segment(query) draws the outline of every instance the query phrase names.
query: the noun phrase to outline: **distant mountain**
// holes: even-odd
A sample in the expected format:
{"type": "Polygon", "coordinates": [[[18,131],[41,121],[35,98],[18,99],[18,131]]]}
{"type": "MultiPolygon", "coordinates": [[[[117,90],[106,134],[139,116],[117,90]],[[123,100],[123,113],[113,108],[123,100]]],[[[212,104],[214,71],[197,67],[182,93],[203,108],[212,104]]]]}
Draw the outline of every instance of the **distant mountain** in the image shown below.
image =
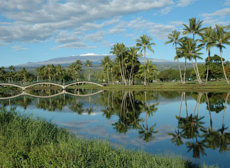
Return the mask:
{"type": "MultiPolygon", "coordinates": [[[[84,56],[74,56],[60,57],[51,59],[46,61],[38,62],[29,62],[24,64],[16,65],[16,67],[38,67],[43,65],[52,64],[56,65],[58,64],[65,65],[65,66],[70,64],[76,61],[77,60],[81,60],[82,62],[86,62],[84,61],[88,60],[92,61],[93,64],[99,64],[101,63],[101,59],[102,59],[107,55],[97,55],[91,54],[93,55],[88,54],[84,56]]],[[[171,61],[159,59],[147,58],[148,60],[152,60],[153,63],[172,63],[175,61],[171,61]]],[[[117,57],[113,55],[110,55],[111,60],[112,59],[114,59],[117,57]]],[[[144,58],[143,57],[139,59],[141,61],[139,62],[144,62],[144,58]]]]}

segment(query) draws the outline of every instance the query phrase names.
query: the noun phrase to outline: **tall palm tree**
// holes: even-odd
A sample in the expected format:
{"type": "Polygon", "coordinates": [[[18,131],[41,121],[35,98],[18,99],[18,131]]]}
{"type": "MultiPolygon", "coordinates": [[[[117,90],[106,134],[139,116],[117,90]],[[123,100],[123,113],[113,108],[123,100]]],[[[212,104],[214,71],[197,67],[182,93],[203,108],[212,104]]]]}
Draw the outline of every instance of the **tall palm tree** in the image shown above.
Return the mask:
{"type": "Polygon", "coordinates": [[[179,58],[178,60],[179,57],[177,51],[177,44],[180,40],[179,35],[180,37],[180,32],[175,30],[173,32],[172,30],[172,34],[171,32],[168,36],[169,41],[165,42],[165,44],[173,43],[174,46],[175,44],[176,55],[174,59],[175,60],[176,59],[177,60],[180,74],[181,82],[182,84],[183,81],[180,67],[179,58]]]}
{"type": "Polygon", "coordinates": [[[139,50],[139,49],[134,46],[135,47],[130,47],[129,51],[128,52],[128,53],[131,57],[132,61],[131,72],[130,71],[129,83],[132,79],[133,82],[131,83],[134,84],[134,70],[135,62],[139,56],[140,57],[142,56],[136,52],[140,51],[139,50]]]}
{"type": "Polygon", "coordinates": [[[83,65],[82,61],[78,60],[75,62],[76,64],[77,77],[78,75],[77,79],[78,77],[77,81],[78,79],[78,82],[81,74],[80,73],[82,70],[82,65],[83,65]]]}
{"type": "Polygon", "coordinates": [[[123,65],[125,64],[124,61],[124,57],[125,57],[128,50],[128,48],[122,43],[116,43],[118,44],[114,45],[113,46],[111,49],[110,53],[115,54],[117,57],[117,61],[119,65],[120,72],[122,80],[125,85],[127,85],[126,78],[126,67],[123,65]]]}
{"type": "MultiPolygon", "coordinates": [[[[146,63],[146,48],[150,50],[150,51],[154,53],[154,51],[151,46],[155,45],[157,44],[149,42],[153,39],[151,37],[146,35],[142,35],[139,39],[136,40],[136,46],[141,50],[141,54],[144,49],[144,66],[146,63]]],[[[146,86],[146,71],[145,69],[144,75],[145,73],[144,77],[145,76],[144,82],[144,86],[146,86]]]]}
{"type": "Polygon", "coordinates": [[[104,67],[106,69],[107,73],[107,80],[109,84],[109,75],[108,70],[111,63],[111,60],[109,56],[105,56],[103,60],[101,58],[101,64],[100,65],[104,67]]]}
{"type": "MultiPolygon", "coordinates": [[[[197,34],[201,36],[201,33],[207,28],[201,28],[202,24],[203,21],[200,20],[196,21],[196,18],[192,18],[190,19],[189,20],[189,26],[185,25],[187,24],[182,24],[185,26],[183,30],[184,30],[183,33],[184,34],[188,34],[192,33],[193,35],[193,42],[195,42],[195,35],[197,34]]],[[[200,83],[202,83],[201,80],[199,76],[199,74],[197,74],[198,69],[197,62],[196,63],[196,68],[194,69],[197,76],[198,76],[198,81],[199,79],[200,83]]],[[[196,59],[195,60],[196,62],[196,59]]]]}
{"type": "Polygon", "coordinates": [[[89,68],[92,67],[92,61],[88,60],[85,60],[87,61],[83,64],[88,67],[88,72],[89,74],[88,79],[90,82],[90,75],[89,68]]]}
{"type": "Polygon", "coordinates": [[[207,27],[201,35],[202,39],[200,40],[199,41],[203,44],[199,45],[201,46],[205,45],[206,47],[206,51],[208,51],[208,61],[207,70],[206,81],[206,85],[207,83],[209,73],[209,69],[210,57],[210,52],[211,48],[215,45],[214,38],[214,32],[212,28],[210,27],[208,27],[208,29],[207,27]]]}
{"type": "MultiPolygon", "coordinates": [[[[197,71],[193,63],[192,59],[194,58],[196,60],[198,58],[202,58],[198,55],[204,54],[199,52],[202,48],[196,46],[196,42],[193,42],[191,38],[184,37],[179,44],[180,44],[180,49],[179,47],[178,51],[182,52],[177,54],[182,54],[186,61],[187,58],[192,61],[193,66],[195,73],[196,71],[196,76],[199,83],[199,84],[203,82],[199,79],[199,71],[197,74],[198,68],[197,71]]],[[[185,82],[185,74],[184,76],[184,84],[185,82]]],[[[186,66],[185,64],[185,68],[186,70],[186,66]]]]}
{"type": "Polygon", "coordinates": [[[225,78],[227,83],[229,84],[228,77],[227,79],[226,73],[224,67],[223,59],[222,56],[222,52],[223,48],[225,48],[224,44],[229,45],[230,45],[230,33],[225,31],[225,28],[227,28],[220,25],[221,26],[217,25],[214,25],[216,26],[214,30],[215,34],[214,38],[216,42],[216,47],[218,47],[220,51],[220,53],[222,65],[223,70],[225,78]]]}
{"type": "Polygon", "coordinates": [[[12,81],[13,74],[13,71],[15,71],[15,67],[12,65],[10,67],[9,65],[10,72],[10,76],[12,81]]]}
{"type": "Polygon", "coordinates": [[[63,78],[65,73],[65,70],[59,63],[56,67],[56,75],[58,76],[59,80],[60,84],[63,78]]]}
{"type": "Polygon", "coordinates": [[[46,67],[47,70],[49,75],[49,82],[51,80],[51,76],[53,73],[54,69],[54,65],[52,64],[48,64],[46,67]]]}
{"type": "Polygon", "coordinates": [[[73,80],[76,80],[76,71],[77,67],[76,62],[74,62],[68,66],[68,69],[72,71],[72,76],[73,80]]]}
{"type": "Polygon", "coordinates": [[[20,74],[24,75],[23,76],[23,80],[25,84],[26,81],[26,77],[28,74],[28,72],[26,68],[24,66],[20,72],[20,74]]]}

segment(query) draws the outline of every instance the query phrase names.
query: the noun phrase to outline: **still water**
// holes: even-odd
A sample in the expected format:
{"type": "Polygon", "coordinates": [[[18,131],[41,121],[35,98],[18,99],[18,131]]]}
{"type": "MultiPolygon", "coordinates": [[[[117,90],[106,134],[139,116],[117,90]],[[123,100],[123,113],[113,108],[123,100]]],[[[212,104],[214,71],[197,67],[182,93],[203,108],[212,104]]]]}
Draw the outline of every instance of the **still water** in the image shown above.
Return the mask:
{"type": "Polygon", "coordinates": [[[123,146],[128,149],[141,149],[149,153],[162,154],[181,154],[186,158],[199,163],[205,162],[209,165],[214,165],[218,164],[219,167],[230,167],[230,104],[230,93],[216,93],[178,92],[136,91],[117,91],[111,92],[95,90],[67,90],[67,93],[60,90],[32,90],[25,93],[11,91],[0,93],[0,106],[8,108],[13,107],[17,108],[19,111],[48,119],[60,126],[68,128],[72,133],[85,138],[96,138],[109,140],[113,146],[123,146]]]}

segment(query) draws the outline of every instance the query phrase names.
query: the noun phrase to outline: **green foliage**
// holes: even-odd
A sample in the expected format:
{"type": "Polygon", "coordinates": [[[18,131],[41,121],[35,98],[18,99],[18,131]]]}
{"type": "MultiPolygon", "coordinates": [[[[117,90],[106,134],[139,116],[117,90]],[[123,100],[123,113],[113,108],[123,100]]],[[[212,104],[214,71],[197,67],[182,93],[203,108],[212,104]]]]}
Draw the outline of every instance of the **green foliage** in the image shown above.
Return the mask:
{"type": "Polygon", "coordinates": [[[158,78],[162,81],[169,81],[176,80],[180,80],[180,75],[179,70],[177,70],[170,68],[170,69],[163,71],[160,72],[158,76],[158,78]]]}

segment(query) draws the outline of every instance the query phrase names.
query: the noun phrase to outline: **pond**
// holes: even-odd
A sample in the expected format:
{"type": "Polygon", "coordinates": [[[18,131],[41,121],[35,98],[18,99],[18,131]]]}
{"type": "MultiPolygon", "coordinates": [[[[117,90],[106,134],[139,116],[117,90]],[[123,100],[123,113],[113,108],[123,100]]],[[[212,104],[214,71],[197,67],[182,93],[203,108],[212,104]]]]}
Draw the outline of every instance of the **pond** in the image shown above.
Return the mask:
{"type": "Polygon", "coordinates": [[[77,89],[75,90],[67,90],[64,92],[61,90],[30,90],[25,93],[18,91],[7,91],[0,94],[0,106],[8,108],[13,107],[24,113],[33,114],[50,120],[60,126],[68,128],[72,133],[85,138],[96,138],[109,140],[113,146],[119,147],[122,146],[128,149],[143,150],[149,153],[174,155],[175,154],[181,154],[186,158],[199,163],[205,162],[209,165],[214,165],[218,164],[219,167],[229,167],[230,161],[230,121],[229,123],[230,115],[230,93],[192,92],[142,91],[112,91],[114,92],[95,90],[87,90],[77,89]]]}

